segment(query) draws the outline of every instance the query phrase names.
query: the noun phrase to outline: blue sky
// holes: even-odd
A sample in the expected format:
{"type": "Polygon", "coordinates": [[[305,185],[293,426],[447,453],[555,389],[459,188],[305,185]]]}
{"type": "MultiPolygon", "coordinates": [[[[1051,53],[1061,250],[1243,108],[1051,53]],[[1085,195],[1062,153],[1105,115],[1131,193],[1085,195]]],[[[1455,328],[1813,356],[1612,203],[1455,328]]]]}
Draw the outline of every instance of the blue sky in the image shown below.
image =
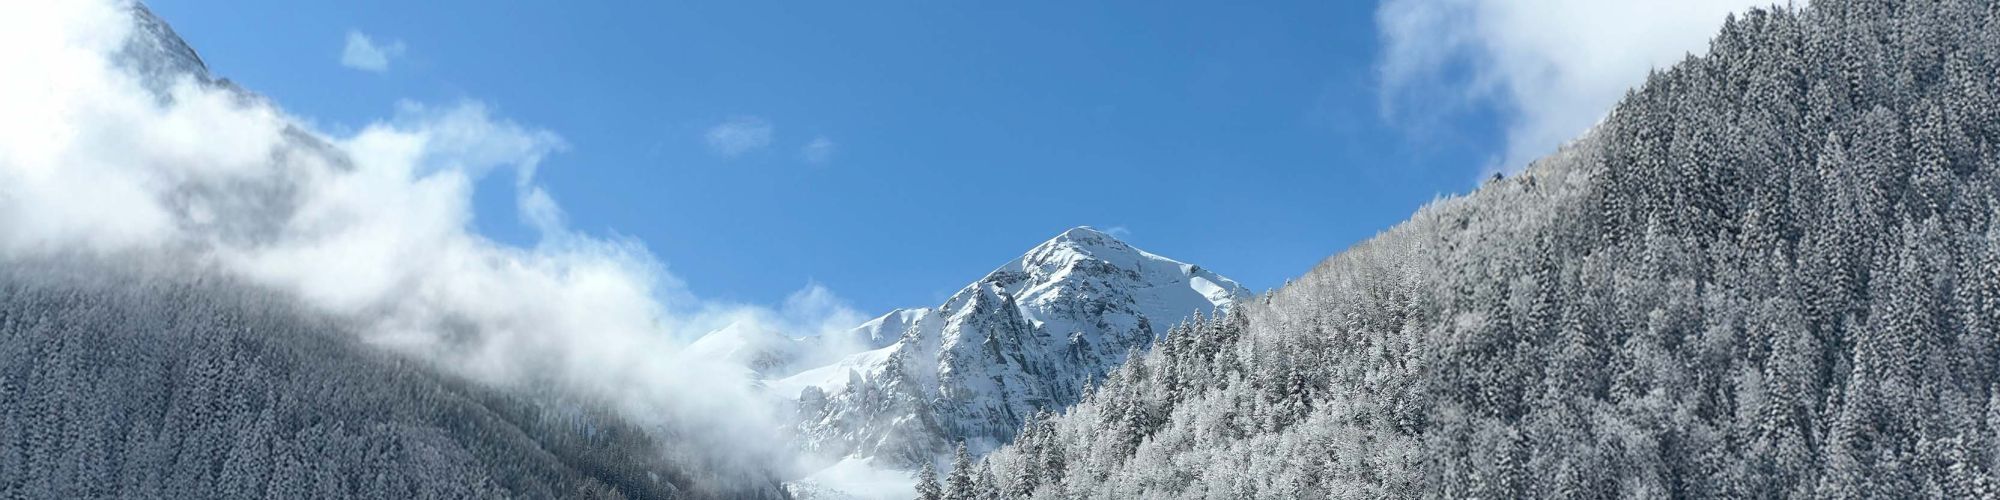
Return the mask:
{"type": "MultiPolygon", "coordinates": [[[[1210,268],[1261,291],[1308,270],[1314,263],[1394,224],[1439,195],[1467,191],[1481,176],[1555,140],[1524,138],[1539,124],[1534,82],[1508,75],[1537,64],[1576,68],[1508,40],[1516,32],[1480,24],[1472,35],[1434,38],[1411,29],[1454,29],[1453,0],[1392,0],[1387,8],[1364,2],[1263,2],[1246,4],[1018,2],[659,2],[613,6],[598,2],[345,1],[239,2],[153,0],[150,4],[222,74],[331,131],[351,130],[393,114],[398,102],[481,101],[503,118],[561,135],[568,148],[544,160],[537,176],[566,211],[575,230],[639,240],[696,294],[724,300],[771,304],[816,281],[864,311],[927,305],[1068,226],[1087,225],[1114,230],[1139,247],[1210,268]],[[345,54],[358,33],[380,54],[345,54]]],[[[478,186],[476,229],[500,241],[532,245],[535,232],[517,220],[512,181],[494,174],[478,186]]],[[[1655,52],[1670,54],[1701,38],[1719,17],[1691,14],[1690,27],[1655,52]]],[[[1552,128],[1572,136],[1609,105],[1601,96],[1552,128]]],[[[1586,86],[1622,90],[1626,80],[1584,80],[1586,86]]],[[[1581,68],[1592,76],[1621,69],[1581,68]]]]}

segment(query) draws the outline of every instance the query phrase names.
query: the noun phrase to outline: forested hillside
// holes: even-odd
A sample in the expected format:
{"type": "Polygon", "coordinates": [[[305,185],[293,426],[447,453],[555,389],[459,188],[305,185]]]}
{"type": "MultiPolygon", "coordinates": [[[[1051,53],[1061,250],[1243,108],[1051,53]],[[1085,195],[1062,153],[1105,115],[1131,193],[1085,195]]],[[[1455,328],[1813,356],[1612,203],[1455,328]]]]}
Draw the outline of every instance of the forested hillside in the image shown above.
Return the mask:
{"type": "Polygon", "coordinates": [[[1653,75],[1587,136],[1515,176],[1424,208],[1409,221],[1326,261],[1293,283],[1222,318],[1191,325],[1115,372],[1078,407],[1029,425],[1011,445],[942,479],[941,496],[1168,498],[1516,497],[1975,498],[1999,494],[2000,408],[1996,328],[2000,328],[2000,190],[2000,2],[1977,0],[1823,0],[1736,16],[1713,39],[1709,53],[1653,75]]]}
{"type": "Polygon", "coordinates": [[[721,473],[730,469],[707,462],[708,450],[680,448],[587,403],[493,391],[360,343],[347,325],[271,293],[213,278],[183,278],[121,266],[12,261],[0,270],[0,453],[0,498],[765,498],[781,496],[774,481],[721,473]]]}

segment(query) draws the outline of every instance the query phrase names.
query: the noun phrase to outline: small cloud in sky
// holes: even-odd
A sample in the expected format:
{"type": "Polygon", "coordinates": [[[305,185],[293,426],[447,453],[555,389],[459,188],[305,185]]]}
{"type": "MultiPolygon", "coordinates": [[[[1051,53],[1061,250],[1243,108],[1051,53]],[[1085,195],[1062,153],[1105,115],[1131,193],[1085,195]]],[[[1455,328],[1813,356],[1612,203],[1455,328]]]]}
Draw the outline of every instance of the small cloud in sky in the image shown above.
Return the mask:
{"type": "Polygon", "coordinates": [[[708,129],[704,135],[705,142],[715,154],[728,158],[733,158],[752,151],[768,147],[773,140],[774,126],[764,119],[752,116],[739,116],[728,119],[708,129]]]}
{"type": "Polygon", "coordinates": [[[392,59],[400,58],[407,49],[401,40],[392,40],[385,44],[379,44],[368,36],[358,31],[350,30],[346,36],[346,43],[342,53],[341,64],[346,67],[358,70],[381,73],[386,72],[392,59]]]}
{"type": "Polygon", "coordinates": [[[801,151],[801,155],[807,163],[815,165],[825,165],[830,161],[836,150],[835,142],[824,136],[818,136],[804,146],[801,151]]]}
{"type": "Polygon", "coordinates": [[[1104,233],[1117,238],[1124,239],[1128,238],[1132,233],[1130,229],[1125,226],[1120,225],[1118,226],[1112,226],[1104,230],[1104,233]]]}

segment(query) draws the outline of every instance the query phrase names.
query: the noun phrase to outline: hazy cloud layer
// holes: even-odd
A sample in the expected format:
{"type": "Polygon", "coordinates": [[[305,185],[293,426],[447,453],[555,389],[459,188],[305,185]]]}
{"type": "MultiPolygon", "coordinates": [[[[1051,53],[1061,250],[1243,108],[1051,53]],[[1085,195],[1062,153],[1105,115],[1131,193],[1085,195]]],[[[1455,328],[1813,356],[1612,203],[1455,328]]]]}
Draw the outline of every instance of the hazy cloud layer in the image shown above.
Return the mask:
{"type": "Polygon", "coordinates": [[[391,41],[385,44],[378,44],[368,36],[358,31],[348,31],[341,59],[341,65],[354,69],[373,72],[384,72],[388,70],[392,59],[400,58],[407,49],[402,41],[391,41]]]}
{"type": "Polygon", "coordinates": [[[1706,51],[1706,43],[1728,14],[1771,2],[1764,0],[1384,0],[1377,13],[1377,23],[1384,47],[1381,59],[1385,113],[1399,119],[1449,112],[1448,108],[1473,102],[1491,102],[1503,112],[1507,148],[1488,170],[1514,171],[1588,129],[1605,115],[1627,89],[1642,82],[1649,69],[1672,65],[1689,53],[1706,51]]]}
{"type": "Polygon", "coordinates": [[[774,134],[774,126],[764,119],[752,116],[738,116],[726,120],[708,129],[704,134],[704,141],[714,153],[726,158],[731,158],[768,147],[772,142],[774,134]]]}
{"type": "MultiPolygon", "coordinates": [[[[259,97],[204,82],[194,75],[131,71],[120,60],[134,31],[128,5],[118,0],[12,3],[0,8],[0,66],[19,70],[0,82],[0,172],[0,260],[80,254],[233,275],[303,298],[309,304],[362,325],[370,340],[499,386],[551,387],[610,403],[636,420],[663,419],[704,427],[703,435],[735,443],[743,454],[772,453],[782,445],[771,435],[779,421],[768,396],[753,389],[742,369],[679,356],[685,340],[735,323],[800,335],[849,328],[862,318],[824,288],[811,285],[777,308],[705,300],[694,296],[635,240],[589,236],[567,228],[557,199],[535,180],[540,160],[565,148],[557,134],[505,120],[481,103],[399,104],[390,116],[344,136],[317,131],[259,97]],[[531,248],[503,245],[471,231],[472,193],[478,177],[510,174],[519,192],[518,214],[542,233],[531,248]]],[[[731,144],[769,141],[767,124],[759,139],[730,138],[731,144]]]]}

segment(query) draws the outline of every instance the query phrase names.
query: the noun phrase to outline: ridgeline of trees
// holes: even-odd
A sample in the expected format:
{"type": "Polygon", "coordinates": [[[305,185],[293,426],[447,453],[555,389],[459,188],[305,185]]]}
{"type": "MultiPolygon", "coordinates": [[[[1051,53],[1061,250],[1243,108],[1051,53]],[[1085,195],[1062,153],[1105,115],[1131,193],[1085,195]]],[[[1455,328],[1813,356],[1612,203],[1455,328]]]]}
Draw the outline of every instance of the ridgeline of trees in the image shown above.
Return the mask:
{"type": "Polygon", "coordinates": [[[102,266],[12,261],[0,269],[0,499],[73,498],[762,498],[782,496],[774,482],[744,481],[702,461],[700,451],[675,447],[590,405],[495,391],[361,344],[344,324],[247,286],[102,266]]]}
{"type": "Polygon", "coordinates": [[[1014,442],[976,465],[972,498],[1518,498],[1522,497],[1991,498],[2000,492],[2000,248],[2000,2],[1983,0],[1815,0],[1810,6],[1756,10],[1730,19],[1705,55],[1654,74],[1590,134],[1518,175],[1425,208],[1407,222],[1327,261],[1296,282],[1223,318],[1192,322],[1109,376],[1079,406],[1029,423],[1014,442]]]}

